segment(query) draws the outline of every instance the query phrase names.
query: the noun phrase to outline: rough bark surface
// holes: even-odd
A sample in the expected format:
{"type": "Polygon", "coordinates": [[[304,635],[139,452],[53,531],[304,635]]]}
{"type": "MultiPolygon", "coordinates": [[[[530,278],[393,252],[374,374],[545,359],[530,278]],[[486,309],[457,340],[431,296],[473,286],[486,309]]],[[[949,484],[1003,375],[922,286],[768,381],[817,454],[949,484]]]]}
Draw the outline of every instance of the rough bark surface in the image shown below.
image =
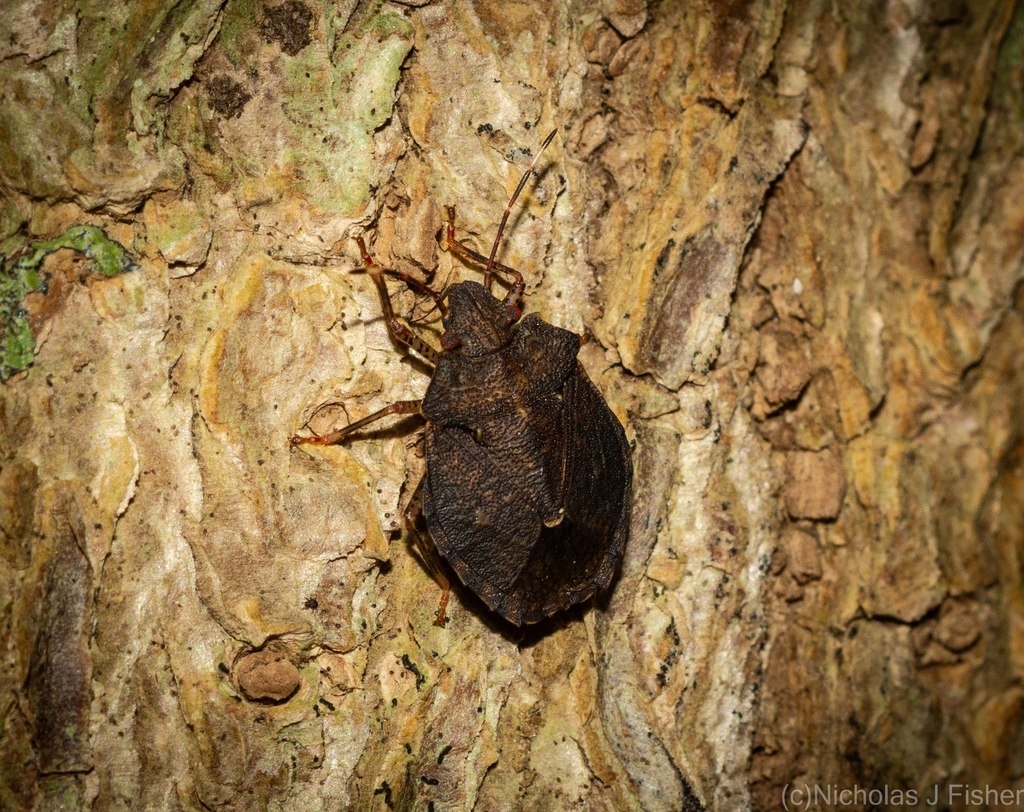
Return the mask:
{"type": "MultiPolygon", "coordinates": [[[[139,268],[106,279],[74,251],[52,251],[42,267],[50,282],[22,303],[35,338],[35,362],[0,385],[0,804],[2,809],[776,810],[787,784],[904,792],[858,806],[922,808],[936,784],[1024,790],[1024,5],[1010,0],[739,0],[735,2],[326,2],[15,0],[0,17],[0,249],[10,257],[88,222],[129,250],[139,268]],[[595,335],[580,357],[634,442],[633,526],[620,575],[609,597],[516,634],[458,588],[445,629],[431,625],[439,592],[400,532],[399,517],[423,466],[414,418],[321,450],[288,446],[305,424],[324,432],[396,401],[423,396],[429,370],[390,340],[352,237],[365,235],[378,262],[440,285],[474,275],[437,248],[444,204],[457,206],[459,231],[486,253],[509,193],[544,135],[560,130],[510,225],[502,257],[527,275],[527,309],[564,328],[595,335]]],[[[396,305],[437,346],[440,324],[424,300],[394,285],[396,305]]]]}

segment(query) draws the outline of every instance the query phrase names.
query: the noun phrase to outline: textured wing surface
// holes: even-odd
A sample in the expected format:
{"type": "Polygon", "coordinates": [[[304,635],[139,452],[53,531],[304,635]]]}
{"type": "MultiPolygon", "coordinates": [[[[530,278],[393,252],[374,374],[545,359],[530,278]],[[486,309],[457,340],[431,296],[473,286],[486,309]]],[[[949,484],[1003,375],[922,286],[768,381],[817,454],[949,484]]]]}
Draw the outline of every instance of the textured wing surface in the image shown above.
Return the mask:
{"type": "Polygon", "coordinates": [[[565,401],[568,405],[567,412],[573,416],[573,425],[566,425],[564,500],[571,533],[567,548],[579,557],[579,564],[572,566],[577,577],[569,589],[575,603],[605,588],[611,582],[622,556],[629,529],[632,472],[631,453],[623,428],[597,389],[580,366],[577,373],[566,382],[565,401]]]}
{"type": "Polygon", "coordinates": [[[438,551],[453,567],[462,581],[496,611],[517,624],[526,608],[515,587],[531,555],[531,549],[542,527],[540,519],[529,498],[514,482],[514,473],[502,469],[467,430],[429,424],[427,431],[427,469],[423,490],[424,517],[438,551]]]}
{"type": "Polygon", "coordinates": [[[475,443],[471,432],[430,425],[427,442],[428,468],[424,490],[424,513],[436,546],[466,584],[496,611],[515,624],[532,623],[590,597],[609,583],[621,558],[628,530],[631,469],[629,450],[623,430],[581,367],[563,383],[564,418],[549,428],[559,439],[543,456],[544,475],[561,497],[564,509],[559,522],[544,508],[549,527],[542,521],[537,498],[524,489],[516,471],[502,465],[500,457],[475,443]]]}

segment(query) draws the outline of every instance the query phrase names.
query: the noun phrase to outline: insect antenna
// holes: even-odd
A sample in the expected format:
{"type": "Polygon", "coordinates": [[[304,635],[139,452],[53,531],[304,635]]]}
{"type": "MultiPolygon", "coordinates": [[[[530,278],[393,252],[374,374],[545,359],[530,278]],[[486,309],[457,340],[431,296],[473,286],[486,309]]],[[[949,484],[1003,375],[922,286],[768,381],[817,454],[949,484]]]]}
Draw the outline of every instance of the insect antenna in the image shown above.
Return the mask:
{"type": "Polygon", "coordinates": [[[550,144],[557,132],[557,127],[544,140],[529,167],[524,174],[509,201],[501,220],[488,260],[484,275],[484,286],[490,291],[492,275],[495,263],[495,258],[505,226],[514,203],[525,186],[545,148],[550,144]]]}

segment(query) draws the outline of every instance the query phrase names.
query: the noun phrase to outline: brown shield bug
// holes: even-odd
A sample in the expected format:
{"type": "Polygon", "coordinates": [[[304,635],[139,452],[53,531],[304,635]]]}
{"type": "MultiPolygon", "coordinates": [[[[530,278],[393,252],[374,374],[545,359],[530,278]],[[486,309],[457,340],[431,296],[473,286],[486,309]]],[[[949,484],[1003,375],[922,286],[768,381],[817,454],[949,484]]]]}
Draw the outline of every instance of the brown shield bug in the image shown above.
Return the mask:
{"type": "Polygon", "coordinates": [[[443,591],[436,623],[444,625],[449,584],[417,528],[421,513],[436,549],[464,583],[493,610],[517,626],[534,623],[589,598],[609,585],[623,554],[630,519],[631,456],[624,430],[577,360],[582,337],[545,322],[534,313],[521,318],[521,303],[525,286],[521,273],[494,261],[505,224],[543,149],[555,137],[552,131],[523,176],[505,210],[488,258],[455,240],[454,207],[448,207],[442,247],[468,265],[483,268],[483,282],[463,281],[440,293],[399,272],[380,268],[373,262],[361,238],[357,238],[367,272],[378,289],[387,326],[394,339],[411,347],[435,368],[423,401],[400,401],[328,435],[292,438],[293,444],[333,444],[387,415],[419,413],[425,420],[426,472],[405,514],[406,524],[443,591]],[[394,276],[431,297],[442,314],[444,329],[439,352],[395,316],[383,276],[394,276]],[[501,274],[511,286],[502,300],[490,293],[493,275],[501,274]]]}

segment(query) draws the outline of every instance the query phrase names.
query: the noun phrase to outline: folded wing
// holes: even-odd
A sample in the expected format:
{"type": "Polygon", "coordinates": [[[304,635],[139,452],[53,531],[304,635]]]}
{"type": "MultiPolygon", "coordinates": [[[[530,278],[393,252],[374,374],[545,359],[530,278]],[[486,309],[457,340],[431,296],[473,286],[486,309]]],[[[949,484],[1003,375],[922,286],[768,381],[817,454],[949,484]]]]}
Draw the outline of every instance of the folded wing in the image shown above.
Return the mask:
{"type": "Polygon", "coordinates": [[[540,505],[523,481],[465,429],[428,424],[427,436],[428,471],[423,490],[425,519],[439,551],[453,567],[460,578],[494,610],[516,625],[535,622],[589,597],[610,583],[622,554],[628,530],[631,470],[625,432],[580,367],[562,385],[563,418],[553,429],[560,440],[537,452],[536,465],[562,501],[562,515],[552,515],[550,505],[540,505]]]}

